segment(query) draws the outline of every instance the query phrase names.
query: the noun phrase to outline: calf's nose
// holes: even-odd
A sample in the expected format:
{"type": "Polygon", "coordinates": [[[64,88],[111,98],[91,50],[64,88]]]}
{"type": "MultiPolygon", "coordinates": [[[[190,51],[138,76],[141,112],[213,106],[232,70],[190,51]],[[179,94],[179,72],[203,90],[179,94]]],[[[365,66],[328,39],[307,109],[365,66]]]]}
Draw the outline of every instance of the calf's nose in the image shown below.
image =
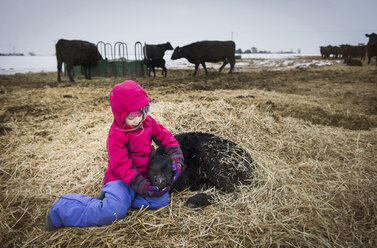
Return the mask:
{"type": "Polygon", "coordinates": [[[154,179],[154,184],[160,188],[162,187],[160,186],[164,187],[166,186],[166,182],[167,182],[165,178],[159,177],[154,179]]]}

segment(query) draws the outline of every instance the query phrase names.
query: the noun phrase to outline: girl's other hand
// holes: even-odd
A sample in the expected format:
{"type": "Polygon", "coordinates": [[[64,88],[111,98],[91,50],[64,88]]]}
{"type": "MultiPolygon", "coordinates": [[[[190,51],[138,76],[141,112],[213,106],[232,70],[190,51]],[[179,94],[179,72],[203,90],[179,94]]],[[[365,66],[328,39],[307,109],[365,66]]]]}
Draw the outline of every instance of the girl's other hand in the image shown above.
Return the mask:
{"type": "Polygon", "coordinates": [[[159,190],[160,189],[156,186],[149,186],[148,189],[149,193],[150,191],[150,196],[153,197],[160,197],[170,191],[170,186],[163,188],[165,189],[159,190]]]}

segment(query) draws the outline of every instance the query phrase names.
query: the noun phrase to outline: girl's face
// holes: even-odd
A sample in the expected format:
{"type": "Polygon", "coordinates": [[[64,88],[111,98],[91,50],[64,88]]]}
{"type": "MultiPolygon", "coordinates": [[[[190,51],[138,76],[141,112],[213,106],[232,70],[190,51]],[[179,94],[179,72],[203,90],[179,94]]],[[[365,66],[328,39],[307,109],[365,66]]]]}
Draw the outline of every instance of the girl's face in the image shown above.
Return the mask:
{"type": "Polygon", "coordinates": [[[136,116],[127,116],[124,118],[125,124],[129,126],[130,127],[135,128],[139,125],[143,118],[143,115],[140,115],[136,116]]]}

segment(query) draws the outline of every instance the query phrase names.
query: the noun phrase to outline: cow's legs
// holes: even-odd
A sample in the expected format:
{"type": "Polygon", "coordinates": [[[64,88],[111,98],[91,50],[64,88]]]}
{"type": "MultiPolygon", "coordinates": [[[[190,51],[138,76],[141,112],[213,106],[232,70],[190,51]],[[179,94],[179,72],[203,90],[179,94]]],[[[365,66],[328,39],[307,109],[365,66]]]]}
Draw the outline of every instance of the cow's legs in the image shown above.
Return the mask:
{"type": "Polygon", "coordinates": [[[230,65],[230,68],[229,73],[232,73],[235,65],[235,59],[233,59],[229,61],[230,65]]]}
{"type": "Polygon", "coordinates": [[[88,78],[90,81],[91,79],[91,68],[89,65],[87,70],[88,78]]]}
{"type": "Polygon", "coordinates": [[[153,66],[154,79],[156,76],[155,68],[153,66]]]}
{"type": "Polygon", "coordinates": [[[220,67],[219,72],[221,72],[224,67],[228,64],[228,60],[224,60],[223,65],[220,67]]]}
{"type": "Polygon", "coordinates": [[[85,78],[86,79],[90,80],[91,78],[91,67],[89,66],[83,66],[84,70],[84,74],[85,78]]]}
{"type": "Polygon", "coordinates": [[[84,75],[85,79],[88,79],[88,67],[87,66],[83,66],[84,71],[84,75]]]}
{"type": "Polygon", "coordinates": [[[201,64],[203,67],[205,71],[205,74],[208,74],[208,72],[204,62],[201,62],[201,64]]]}
{"type": "Polygon", "coordinates": [[[58,61],[57,70],[57,75],[58,73],[57,78],[58,82],[61,82],[61,76],[62,66],[62,62],[60,61],[58,61]]]}
{"type": "Polygon", "coordinates": [[[196,63],[195,66],[195,70],[193,76],[196,76],[198,70],[199,64],[200,63],[196,63]]]}
{"type": "Polygon", "coordinates": [[[69,76],[71,82],[74,82],[73,75],[73,66],[71,65],[67,65],[67,72],[69,76]]]}

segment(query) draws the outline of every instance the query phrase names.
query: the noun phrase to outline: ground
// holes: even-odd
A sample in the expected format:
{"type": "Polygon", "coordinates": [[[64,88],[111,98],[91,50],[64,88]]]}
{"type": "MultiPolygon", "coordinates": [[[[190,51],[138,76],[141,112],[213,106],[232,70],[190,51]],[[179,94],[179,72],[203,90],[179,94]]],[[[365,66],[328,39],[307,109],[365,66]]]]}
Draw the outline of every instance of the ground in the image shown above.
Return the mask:
{"type": "Polygon", "coordinates": [[[251,59],[244,62],[233,74],[219,73],[210,68],[208,76],[200,69],[197,77],[192,77],[193,70],[169,70],[167,79],[157,73],[156,79],[147,77],[99,78],[88,80],[78,77],[76,85],[69,82],[56,83],[56,73],[0,75],[0,141],[1,149],[0,172],[0,242],[5,247],[79,247],[136,246],[169,247],[173,246],[200,247],[222,246],[227,247],[291,246],[302,247],[348,247],[352,246],[377,247],[377,191],[377,85],[375,64],[354,68],[338,63],[330,65],[289,68],[284,69],[284,64],[277,65],[275,69],[254,67],[251,59]],[[173,195],[169,206],[156,211],[131,210],[125,218],[105,227],[77,228],[65,228],[52,232],[44,232],[44,217],[49,207],[59,196],[69,193],[79,193],[94,196],[100,191],[107,159],[105,143],[112,116],[108,101],[108,96],[113,84],[132,78],[144,87],[152,100],[151,114],[174,134],[194,131],[211,133],[232,140],[247,150],[259,165],[251,185],[241,187],[237,193],[225,194],[211,188],[205,192],[218,199],[218,203],[199,210],[186,209],[185,199],[197,193],[186,191],[173,195]]]}

